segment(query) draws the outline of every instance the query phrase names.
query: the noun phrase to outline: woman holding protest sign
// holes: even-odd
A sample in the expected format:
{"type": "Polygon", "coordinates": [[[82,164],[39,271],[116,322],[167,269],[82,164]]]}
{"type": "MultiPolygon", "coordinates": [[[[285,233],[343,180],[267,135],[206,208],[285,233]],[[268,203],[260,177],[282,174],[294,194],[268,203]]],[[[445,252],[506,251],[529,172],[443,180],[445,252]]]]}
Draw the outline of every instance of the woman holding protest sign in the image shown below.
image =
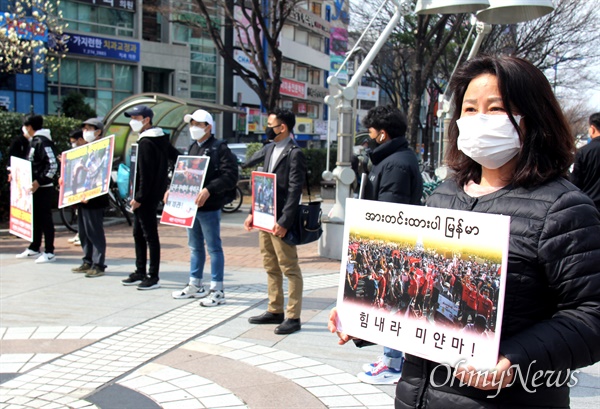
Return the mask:
{"type": "MultiPolygon", "coordinates": [[[[505,300],[497,367],[480,371],[451,362],[438,363],[408,355],[396,391],[396,408],[426,407],[430,408],[569,407],[569,388],[577,383],[576,369],[600,361],[600,272],[597,261],[600,257],[600,216],[592,201],[564,178],[576,152],[569,127],[548,81],[542,72],[525,60],[505,56],[476,58],[465,63],[450,81],[455,111],[449,129],[450,146],[447,157],[449,167],[454,171],[452,178],[439,187],[428,200],[427,206],[477,212],[507,215],[511,217],[505,300]]],[[[336,332],[336,311],[330,317],[329,329],[336,332]]],[[[339,333],[341,344],[351,339],[347,334],[339,333]]]]}

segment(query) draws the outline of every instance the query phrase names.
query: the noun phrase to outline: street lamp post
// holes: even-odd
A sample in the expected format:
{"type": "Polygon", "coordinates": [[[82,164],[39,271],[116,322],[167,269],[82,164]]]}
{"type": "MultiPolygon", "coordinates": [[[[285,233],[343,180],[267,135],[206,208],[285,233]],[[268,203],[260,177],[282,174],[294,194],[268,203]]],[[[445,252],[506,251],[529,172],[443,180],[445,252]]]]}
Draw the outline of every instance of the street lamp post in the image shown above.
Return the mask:
{"type": "MultiPolygon", "coordinates": [[[[345,204],[350,192],[350,186],[355,178],[351,165],[353,149],[353,136],[352,132],[354,120],[353,100],[356,98],[359,81],[384,45],[402,17],[411,11],[410,0],[388,0],[394,5],[395,11],[390,20],[346,86],[341,86],[336,75],[330,76],[327,81],[330,87],[330,94],[324,99],[327,106],[338,111],[338,158],[332,174],[336,181],[335,203],[329,215],[323,218],[323,234],[319,242],[319,255],[330,258],[342,260],[343,227],[345,218],[345,204]]],[[[418,0],[415,9],[418,14],[448,14],[469,13],[484,9],[485,13],[478,20],[496,23],[496,19],[509,16],[516,22],[539,17],[553,10],[552,0],[418,0]]],[[[356,49],[367,31],[382,9],[381,6],[353,49],[356,49]]],[[[482,32],[480,40],[476,42],[478,48],[486,34],[482,32]]],[[[475,55],[477,50],[471,51],[470,56],[475,55]]]]}

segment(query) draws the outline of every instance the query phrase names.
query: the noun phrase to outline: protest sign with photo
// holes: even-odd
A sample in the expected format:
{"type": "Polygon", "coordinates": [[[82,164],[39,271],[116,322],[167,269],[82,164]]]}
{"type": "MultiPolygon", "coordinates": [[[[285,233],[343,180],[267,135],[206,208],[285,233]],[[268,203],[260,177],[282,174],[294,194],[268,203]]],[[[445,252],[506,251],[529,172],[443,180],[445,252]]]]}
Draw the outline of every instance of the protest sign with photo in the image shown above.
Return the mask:
{"type": "Polygon", "coordinates": [[[344,252],[340,272],[340,283],[337,302],[341,330],[350,335],[427,359],[454,366],[462,360],[478,368],[493,368],[497,364],[504,299],[510,218],[506,216],[352,199],[347,199],[344,232],[344,252]]]}
{"type": "Polygon", "coordinates": [[[114,135],[109,136],[67,151],[62,153],[61,167],[62,183],[60,187],[58,208],[63,208],[107,193],[109,189],[114,151],[114,135]]]}
{"type": "Polygon", "coordinates": [[[193,227],[197,210],[196,199],[203,186],[210,157],[204,156],[178,156],[175,168],[169,190],[167,201],[164,206],[160,222],[165,224],[189,228],[193,227]]]}
{"type": "Polygon", "coordinates": [[[258,172],[254,171],[251,176],[252,184],[252,204],[253,226],[262,230],[273,233],[276,220],[276,174],[270,173],[258,172]]]}
{"type": "Polygon", "coordinates": [[[32,182],[32,169],[30,161],[16,157],[11,156],[10,161],[11,171],[10,194],[10,209],[9,232],[28,241],[33,241],[33,196],[31,192],[32,182]]]}

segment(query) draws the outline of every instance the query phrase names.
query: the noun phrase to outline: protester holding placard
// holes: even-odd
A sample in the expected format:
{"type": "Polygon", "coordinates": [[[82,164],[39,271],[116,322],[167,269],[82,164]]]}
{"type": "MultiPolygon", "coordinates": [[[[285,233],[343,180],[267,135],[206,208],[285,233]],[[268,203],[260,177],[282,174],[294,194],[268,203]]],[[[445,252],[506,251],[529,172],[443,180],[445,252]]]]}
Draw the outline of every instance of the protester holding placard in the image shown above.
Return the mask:
{"type": "Polygon", "coordinates": [[[226,192],[230,191],[235,188],[238,178],[238,168],[237,159],[225,142],[217,140],[214,135],[214,123],[212,115],[206,111],[200,109],[191,114],[185,115],[183,121],[190,124],[189,130],[192,142],[187,153],[191,156],[209,156],[209,161],[202,188],[196,196],[194,204],[198,207],[192,228],[187,228],[188,244],[191,253],[190,260],[190,273],[188,285],[184,289],[172,292],[172,297],[177,299],[190,298],[206,298],[200,301],[200,306],[211,307],[226,304],[223,281],[224,277],[224,256],[220,234],[221,214],[221,207],[227,203],[226,192]],[[205,289],[202,281],[204,266],[206,259],[205,242],[210,256],[211,266],[211,278],[209,292],[205,289]]]}
{"type": "MultiPolygon", "coordinates": [[[[498,360],[496,368],[465,368],[457,362],[437,363],[408,354],[396,392],[396,408],[454,408],[569,407],[569,387],[577,384],[577,369],[600,361],[600,275],[598,264],[600,257],[600,214],[591,200],[565,179],[575,151],[569,127],[547,79],[541,71],[525,60],[504,56],[476,58],[465,63],[455,74],[450,85],[456,110],[450,123],[448,165],[454,171],[452,179],[440,186],[428,200],[427,206],[510,216],[510,233],[504,309],[498,360]]],[[[335,310],[330,317],[329,329],[337,330],[335,310]]],[[[340,332],[340,344],[351,338],[340,332]]]]}
{"type": "MultiPolygon", "coordinates": [[[[260,163],[264,163],[264,171],[276,174],[276,222],[271,233],[259,230],[259,241],[264,267],[267,273],[269,304],[265,313],[249,318],[250,324],[279,324],[273,332],[281,335],[293,333],[301,329],[300,317],[302,304],[303,278],[298,261],[297,247],[286,243],[283,239],[294,222],[299,206],[306,173],[306,161],[304,155],[291,136],[295,123],[295,115],[288,109],[275,109],[268,117],[266,132],[268,139],[273,142],[264,146],[261,150],[255,153],[245,166],[249,167],[260,163]],[[283,278],[284,274],[288,279],[289,294],[287,308],[284,312],[283,278]]],[[[249,231],[253,228],[253,214],[251,213],[244,222],[245,229],[249,231]]]]}
{"type": "MultiPolygon", "coordinates": [[[[103,223],[104,219],[104,211],[109,203],[108,195],[104,194],[95,198],[84,200],[78,205],[78,232],[80,241],[84,255],[81,265],[72,269],[72,273],[85,273],[85,277],[91,278],[103,276],[105,271],[106,241],[103,223]]],[[[81,127],[82,133],[82,138],[77,140],[76,145],[81,146],[96,141],[103,137],[104,124],[98,118],[91,118],[82,123],[81,127]]],[[[95,169],[101,169],[100,163],[95,169]]]]}
{"type": "Polygon", "coordinates": [[[56,199],[54,193],[54,179],[58,170],[58,164],[49,128],[43,130],[43,117],[39,115],[31,115],[24,120],[22,128],[23,134],[30,142],[28,158],[32,165],[32,176],[33,180],[31,188],[33,195],[33,241],[25,251],[15,257],[20,258],[36,258],[36,263],[44,263],[53,262],[57,259],[54,254],[54,240],[55,232],[52,214],[52,208],[56,199]],[[45,252],[40,253],[42,234],[45,239],[45,252]]]}

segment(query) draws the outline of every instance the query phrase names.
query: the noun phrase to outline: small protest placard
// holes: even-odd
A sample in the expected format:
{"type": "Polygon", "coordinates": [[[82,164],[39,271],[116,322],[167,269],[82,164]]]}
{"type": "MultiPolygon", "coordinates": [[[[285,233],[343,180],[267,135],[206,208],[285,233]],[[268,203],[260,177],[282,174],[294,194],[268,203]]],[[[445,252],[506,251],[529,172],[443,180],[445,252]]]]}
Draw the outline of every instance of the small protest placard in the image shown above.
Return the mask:
{"type": "Polygon", "coordinates": [[[252,204],[253,226],[257,228],[268,232],[273,233],[276,220],[276,175],[273,173],[258,172],[254,171],[251,176],[252,182],[252,204]]]}
{"type": "Polygon", "coordinates": [[[197,197],[203,186],[210,157],[204,156],[178,156],[175,168],[169,190],[167,201],[164,206],[160,222],[165,224],[189,228],[193,227],[198,207],[195,203],[197,197]]]}

